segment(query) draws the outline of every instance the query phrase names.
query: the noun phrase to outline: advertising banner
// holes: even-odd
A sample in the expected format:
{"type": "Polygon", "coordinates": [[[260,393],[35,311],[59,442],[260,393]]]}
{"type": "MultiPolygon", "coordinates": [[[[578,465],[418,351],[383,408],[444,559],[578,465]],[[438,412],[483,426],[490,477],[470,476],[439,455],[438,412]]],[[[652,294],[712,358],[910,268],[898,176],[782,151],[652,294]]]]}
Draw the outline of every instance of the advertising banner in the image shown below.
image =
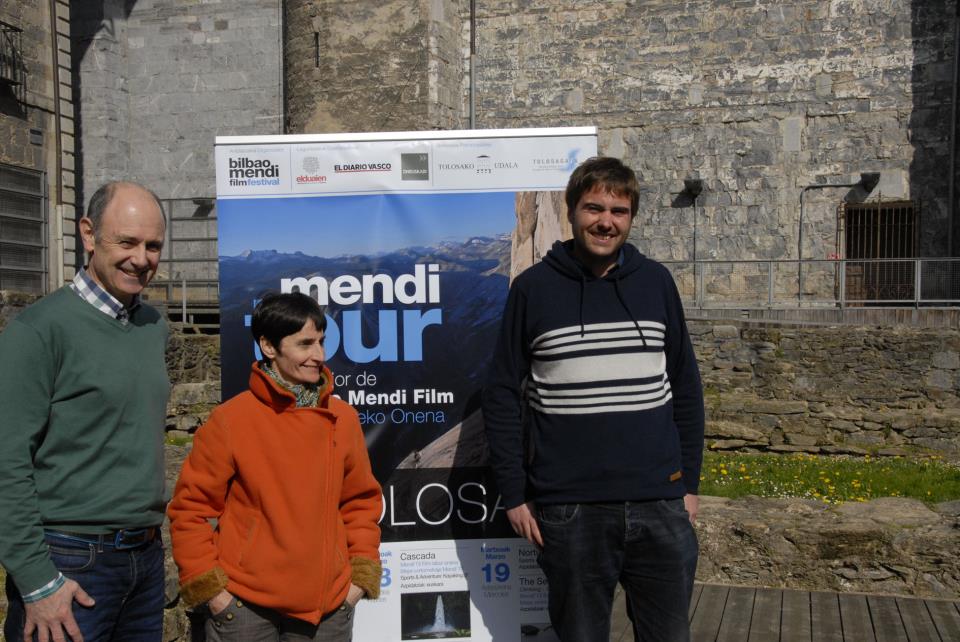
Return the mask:
{"type": "Polygon", "coordinates": [[[555,640],[546,611],[546,586],[532,546],[513,536],[488,466],[479,395],[493,350],[511,277],[539,258],[566,226],[562,193],[573,167],[596,153],[596,129],[582,128],[218,138],[216,145],[223,399],[245,390],[251,362],[260,357],[249,331],[250,314],[261,296],[270,291],[300,291],[316,298],[327,309],[326,356],[335,378],[335,393],[358,409],[375,474],[383,487],[382,597],[358,605],[354,638],[370,642],[424,639],[508,640],[555,640]]]}

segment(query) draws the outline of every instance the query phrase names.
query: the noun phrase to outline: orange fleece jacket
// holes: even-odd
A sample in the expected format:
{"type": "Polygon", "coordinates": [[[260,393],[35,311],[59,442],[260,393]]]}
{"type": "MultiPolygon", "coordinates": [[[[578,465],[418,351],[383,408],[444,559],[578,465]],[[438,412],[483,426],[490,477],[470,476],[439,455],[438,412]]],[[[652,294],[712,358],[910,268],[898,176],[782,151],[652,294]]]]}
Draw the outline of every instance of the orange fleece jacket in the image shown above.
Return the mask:
{"type": "Polygon", "coordinates": [[[379,593],[381,568],[379,561],[381,489],[372,473],[358,415],[348,403],[331,396],[333,376],[324,367],[324,383],[317,408],[297,408],[294,396],[279,386],[254,363],[248,390],[216,408],[196,434],[192,451],[185,462],[168,509],[174,558],[180,570],[181,594],[187,604],[204,603],[225,588],[233,595],[313,624],[343,603],[352,581],[374,599],[379,593]],[[219,521],[216,530],[207,521],[213,517],[219,521]]]}

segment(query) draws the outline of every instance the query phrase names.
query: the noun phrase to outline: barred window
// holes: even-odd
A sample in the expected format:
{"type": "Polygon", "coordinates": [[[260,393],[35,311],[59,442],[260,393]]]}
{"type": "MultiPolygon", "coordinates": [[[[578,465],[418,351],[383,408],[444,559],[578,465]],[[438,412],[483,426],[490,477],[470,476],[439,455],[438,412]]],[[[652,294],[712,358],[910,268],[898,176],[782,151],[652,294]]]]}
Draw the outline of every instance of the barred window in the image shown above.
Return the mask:
{"type": "Polygon", "coordinates": [[[46,275],[46,209],[43,173],[0,164],[0,290],[11,290],[39,294],[45,293],[46,275]]]}
{"type": "Polygon", "coordinates": [[[920,211],[919,204],[912,201],[889,201],[883,202],[844,204],[838,211],[838,249],[842,248],[842,258],[846,258],[846,299],[853,302],[895,303],[913,300],[915,295],[915,259],[917,251],[920,211]]]}

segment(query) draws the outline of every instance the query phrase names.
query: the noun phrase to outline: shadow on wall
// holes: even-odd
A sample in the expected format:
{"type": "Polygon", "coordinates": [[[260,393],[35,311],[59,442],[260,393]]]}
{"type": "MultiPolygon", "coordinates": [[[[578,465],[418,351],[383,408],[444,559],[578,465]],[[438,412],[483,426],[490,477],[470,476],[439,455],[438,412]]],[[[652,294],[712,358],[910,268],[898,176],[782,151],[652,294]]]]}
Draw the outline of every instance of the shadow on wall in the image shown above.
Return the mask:
{"type": "MultiPolygon", "coordinates": [[[[71,72],[74,107],[75,145],[75,163],[77,218],[82,216],[85,202],[98,186],[87,186],[83,184],[84,168],[84,136],[83,101],[85,93],[94,97],[96,88],[86,89],[83,85],[82,64],[88,55],[96,55],[98,41],[109,43],[114,47],[125,48],[125,43],[121,42],[118,26],[127,20],[136,4],[136,0],[70,0],[71,72]]],[[[79,262],[84,255],[81,238],[77,234],[75,251],[79,262]]],[[[112,131],[111,135],[127,138],[123,132],[112,131]]]]}
{"type": "Polygon", "coordinates": [[[919,253],[923,257],[960,256],[960,236],[955,218],[952,248],[947,233],[950,210],[949,196],[950,176],[950,137],[952,110],[951,106],[955,80],[953,67],[956,2],[948,0],[913,0],[911,7],[911,36],[913,44],[913,65],[911,71],[911,85],[913,105],[909,122],[909,138],[914,149],[909,171],[910,194],[913,201],[921,203],[919,253]]]}

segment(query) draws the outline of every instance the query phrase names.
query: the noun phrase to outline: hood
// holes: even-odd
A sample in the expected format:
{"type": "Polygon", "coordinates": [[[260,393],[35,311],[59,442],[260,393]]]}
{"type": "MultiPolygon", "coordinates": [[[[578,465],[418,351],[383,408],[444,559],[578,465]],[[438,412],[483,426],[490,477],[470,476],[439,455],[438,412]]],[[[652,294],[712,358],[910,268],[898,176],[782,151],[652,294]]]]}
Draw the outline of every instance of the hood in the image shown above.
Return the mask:
{"type": "Polygon", "coordinates": [[[626,242],[622,247],[622,263],[603,277],[596,277],[576,260],[573,254],[573,239],[563,242],[557,240],[542,261],[561,274],[579,282],[578,312],[581,337],[585,336],[584,311],[584,289],[589,280],[595,282],[600,280],[612,282],[616,298],[634,324],[645,349],[648,344],[641,327],[621,291],[619,282],[640,269],[646,258],[632,245],[626,242]]]}
{"type": "MultiPolygon", "coordinates": [[[[547,264],[560,273],[572,279],[580,281],[598,279],[576,260],[573,254],[573,239],[565,241],[556,241],[543,260],[547,264]]],[[[602,278],[608,280],[619,280],[640,269],[645,256],[641,253],[630,243],[626,243],[622,246],[623,260],[622,264],[602,278]]]]}
{"type": "MultiPolygon", "coordinates": [[[[249,388],[252,394],[260,401],[274,409],[280,411],[290,408],[296,408],[296,397],[289,391],[279,386],[271,377],[261,370],[258,363],[254,362],[251,368],[251,374],[249,380],[249,388]]],[[[327,409],[333,388],[333,374],[325,364],[323,370],[323,383],[320,388],[317,408],[327,409]]]]}

